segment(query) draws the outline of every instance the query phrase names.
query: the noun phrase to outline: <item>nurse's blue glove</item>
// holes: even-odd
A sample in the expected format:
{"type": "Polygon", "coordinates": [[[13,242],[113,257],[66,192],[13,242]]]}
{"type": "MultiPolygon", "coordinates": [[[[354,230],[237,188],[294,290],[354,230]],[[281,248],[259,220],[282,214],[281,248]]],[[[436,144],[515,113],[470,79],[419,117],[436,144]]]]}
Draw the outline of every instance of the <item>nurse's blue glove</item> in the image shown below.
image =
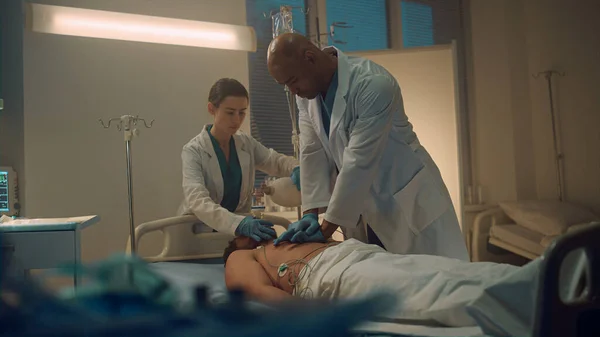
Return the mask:
{"type": "Polygon", "coordinates": [[[236,229],[235,234],[239,236],[244,236],[249,237],[258,242],[272,240],[270,239],[276,238],[277,234],[273,228],[273,224],[271,222],[264,220],[256,219],[251,216],[248,216],[242,220],[236,229]]]}
{"type": "Polygon", "coordinates": [[[279,236],[274,242],[275,247],[282,242],[288,241],[294,243],[319,242],[325,242],[326,239],[321,232],[317,214],[309,213],[303,216],[302,219],[291,224],[286,231],[279,236]]]}
{"type": "Polygon", "coordinates": [[[292,181],[296,186],[299,192],[301,190],[300,179],[300,167],[298,166],[294,168],[290,177],[292,181]]]}

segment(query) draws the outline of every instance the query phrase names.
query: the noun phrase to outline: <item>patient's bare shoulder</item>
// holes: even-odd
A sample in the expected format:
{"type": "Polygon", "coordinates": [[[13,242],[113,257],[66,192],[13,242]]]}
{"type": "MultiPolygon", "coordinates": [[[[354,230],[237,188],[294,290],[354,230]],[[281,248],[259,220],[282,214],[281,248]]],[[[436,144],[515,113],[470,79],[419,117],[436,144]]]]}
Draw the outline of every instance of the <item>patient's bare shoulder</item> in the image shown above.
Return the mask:
{"type": "Polygon", "coordinates": [[[231,277],[237,276],[236,272],[243,264],[254,260],[254,256],[250,250],[238,250],[231,253],[227,260],[225,267],[225,274],[226,280],[231,277]]]}
{"type": "Polygon", "coordinates": [[[232,289],[239,288],[247,290],[259,283],[263,283],[266,275],[262,267],[257,261],[253,250],[239,250],[232,253],[227,260],[225,267],[225,281],[228,289],[232,289]]]}

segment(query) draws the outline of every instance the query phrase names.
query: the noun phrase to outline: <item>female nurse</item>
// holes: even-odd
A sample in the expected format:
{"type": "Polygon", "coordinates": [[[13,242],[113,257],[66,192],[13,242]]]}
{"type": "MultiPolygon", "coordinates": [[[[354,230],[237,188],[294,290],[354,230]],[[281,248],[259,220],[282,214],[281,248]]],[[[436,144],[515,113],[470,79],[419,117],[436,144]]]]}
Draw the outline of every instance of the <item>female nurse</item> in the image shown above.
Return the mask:
{"type": "Polygon", "coordinates": [[[239,130],[245,118],[249,103],[248,91],[241,83],[234,79],[225,78],[217,81],[210,90],[208,101],[208,110],[214,119],[213,124],[205,125],[200,133],[186,144],[182,151],[183,185],[184,199],[178,214],[194,214],[203,224],[219,232],[249,237],[257,241],[267,240],[277,238],[272,222],[238,214],[243,213],[249,214],[251,210],[253,189],[256,169],[275,177],[290,176],[299,190],[300,188],[299,162],[292,157],[280,154],[272,149],[268,149],[249,135],[239,130]]]}

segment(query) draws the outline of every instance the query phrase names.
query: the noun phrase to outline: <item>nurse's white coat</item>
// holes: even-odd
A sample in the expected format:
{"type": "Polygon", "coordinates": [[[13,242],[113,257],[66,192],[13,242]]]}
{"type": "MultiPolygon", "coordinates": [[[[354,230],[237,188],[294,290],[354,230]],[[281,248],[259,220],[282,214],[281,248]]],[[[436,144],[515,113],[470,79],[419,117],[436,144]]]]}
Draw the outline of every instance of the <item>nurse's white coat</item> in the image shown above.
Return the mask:
{"type": "MultiPolygon", "coordinates": [[[[205,125],[201,133],[192,139],[182,149],[182,167],[183,179],[182,183],[184,199],[178,211],[178,215],[193,214],[205,225],[220,232],[234,235],[235,230],[244,216],[235,214],[220,206],[223,197],[224,185],[217,157],[205,125]]],[[[250,213],[252,204],[252,191],[254,184],[256,169],[276,177],[289,177],[294,167],[298,166],[298,161],[292,157],[280,154],[272,149],[268,149],[248,134],[239,131],[233,136],[242,172],[242,182],[240,200],[235,213],[250,213]]],[[[209,230],[204,225],[204,230],[209,230]]]]}

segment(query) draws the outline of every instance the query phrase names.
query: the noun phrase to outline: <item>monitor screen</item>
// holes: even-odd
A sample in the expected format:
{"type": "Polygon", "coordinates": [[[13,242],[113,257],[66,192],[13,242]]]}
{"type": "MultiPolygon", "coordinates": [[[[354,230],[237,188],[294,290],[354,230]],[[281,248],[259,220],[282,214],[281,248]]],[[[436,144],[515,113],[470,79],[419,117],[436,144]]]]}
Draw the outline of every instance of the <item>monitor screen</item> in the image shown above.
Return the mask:
{"type": "Polygon", "coordinates": [[[9,172],[5,171],[0,171],[0,212],[8,212],[10,211],[9,202],[9,172]]]}

